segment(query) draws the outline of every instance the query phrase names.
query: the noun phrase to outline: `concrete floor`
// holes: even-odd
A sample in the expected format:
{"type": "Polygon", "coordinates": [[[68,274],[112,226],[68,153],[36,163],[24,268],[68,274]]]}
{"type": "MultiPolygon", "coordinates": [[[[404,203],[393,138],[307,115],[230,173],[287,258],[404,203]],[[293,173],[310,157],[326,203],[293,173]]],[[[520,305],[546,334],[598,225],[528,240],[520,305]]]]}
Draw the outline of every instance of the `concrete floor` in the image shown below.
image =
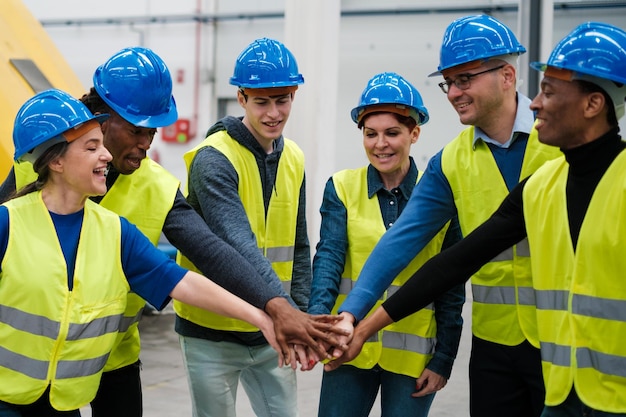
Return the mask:
{"type": "MultiPolygon", "coordinates": [[[[182,362],[177,334],[173,331],[174,315],[172,309],[168,306],[160,315],[144,316],[140,323],[142,338],[142,352],[141,357],[143,364],[142,375],[145,417],[191,417],[191,409],[185,372],[182,362]]],[[[470,351],[471,332],[470,301],[465,306],[464,312],[465,324],[460,348],[452,375],[446,387],[438,393],[431,408],[430,417],[469,417],[468,363],[470,351]]],[[[318,364],[314,370],[307,372],[298,371],[298,391],[299,417],[316,417],[322,369],[318,364]]],[[[237,417],[255,417],[243,389],[241,388],[238,395],[237,417]]],[[[379,403],[378,400],[369,416],[380,417],[379,403]]],[[[88,406],[81,410],[83,417],[90,417],[91,413],[88,406]]]]}

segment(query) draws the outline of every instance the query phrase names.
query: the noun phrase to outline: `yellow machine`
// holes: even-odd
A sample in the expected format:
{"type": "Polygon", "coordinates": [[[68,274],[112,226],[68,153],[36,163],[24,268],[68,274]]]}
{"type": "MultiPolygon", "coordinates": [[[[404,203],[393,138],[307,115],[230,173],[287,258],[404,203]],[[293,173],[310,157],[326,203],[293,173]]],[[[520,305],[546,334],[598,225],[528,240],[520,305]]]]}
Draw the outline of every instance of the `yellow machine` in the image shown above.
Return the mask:
{"type": "Polygon", "coordinates": [[[15,115],[22,104],[36,93],[49,88],[58,88],[67,92],[78,98],[87,91],[42,26],[21,0],[2,0],[2,7],[0,11],[0,169],[0,183],[6,177],[13,163],[13,151],[12,132],[15,115]]]}

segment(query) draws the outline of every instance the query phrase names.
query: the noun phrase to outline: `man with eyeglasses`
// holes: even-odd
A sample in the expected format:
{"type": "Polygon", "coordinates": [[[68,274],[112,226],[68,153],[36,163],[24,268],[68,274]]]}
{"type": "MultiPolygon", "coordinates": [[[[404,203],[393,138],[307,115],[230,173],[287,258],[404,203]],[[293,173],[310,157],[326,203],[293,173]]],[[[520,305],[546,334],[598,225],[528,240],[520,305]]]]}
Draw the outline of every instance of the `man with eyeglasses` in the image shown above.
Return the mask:
{"type": "MultiPolygon", "coordinates": [[[[545,162],[558,156],[559,150],[539,143],[533,126],[534,116],[529,107],[531,100],[516,91],[517,58],[526,51],[509,28],[491,16],[479,15],[460,18],[451,23],[444,34],[438,71],[429,76],[442,75],[445,79],[439,85],[467,128],[433,157],[401,216],[380,240],[364,266],[355,286],[339,310],[344,317],[343,323],[348,330],[355,321],[363,318],[392,281],[435,235],[446,222],[457,216],[464,236],[490,217],[510,190],[522,179],[531,174],[545,162]]],[[[472,319],[473,338],[470,365],[470,413],[472,417],[539,417],[543,408],[545,390],[543,384],[527,241],[522,241],[496,257],[472,277],[473,306],[472,319]]],[[[326,369],[335,368],[331,362],[326,369]]]]}

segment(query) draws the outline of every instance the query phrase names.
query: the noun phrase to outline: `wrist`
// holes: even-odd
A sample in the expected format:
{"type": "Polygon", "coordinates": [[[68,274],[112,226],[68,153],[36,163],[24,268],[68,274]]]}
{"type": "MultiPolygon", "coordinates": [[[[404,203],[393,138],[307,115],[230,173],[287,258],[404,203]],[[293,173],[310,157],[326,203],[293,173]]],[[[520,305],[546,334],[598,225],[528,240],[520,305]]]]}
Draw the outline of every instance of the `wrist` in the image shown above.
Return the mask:
{"type": "Polygon", "coordinates": [[[281,315],[285,313],[285,311],[289,312],[293,309],[289,302],[283,297],[278,296],[271,299],[266,303],[265,307],[265,311],[270,317],[274,318],[281,315]]]}
{"type": "Polygon", "coordinates": [[[345,320],[354,325],[356,323],[356,319],[354,315],[346,311],[344,311],[338,314],[340,315],[338,316],[342,317],[343,320],[345,320]]]}

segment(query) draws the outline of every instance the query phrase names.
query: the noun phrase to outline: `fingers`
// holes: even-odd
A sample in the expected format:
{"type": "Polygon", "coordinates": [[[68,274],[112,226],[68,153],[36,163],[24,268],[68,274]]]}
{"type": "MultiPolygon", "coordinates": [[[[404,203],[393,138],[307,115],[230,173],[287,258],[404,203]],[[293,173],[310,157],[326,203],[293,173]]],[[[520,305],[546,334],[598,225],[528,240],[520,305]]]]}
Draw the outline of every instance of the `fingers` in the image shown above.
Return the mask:
{"type": "Polygon", "coordinates": [[[342,355],[324,364],[324,370],[327,371],[332,371],[336,369],[344,363],[350,360],[348,359],[343,357],[343,355],[342,355]]]}
{"type": "Polygon", "coordinates": [[[294,344],[290,346],[289,350],[289,354],[290,360],[288,363],[294,371],[297,369],[298,360],[298,356],[299,356],[296,351],[297,345],[294,344]]]}
{"type": "Polygon", "coordinates": [[[288,364],[295,369],[296,362],[300,362],[304,370],[311,369],[320,358],[327,359],[340,356],[347,347],[347,343],[351,340],[353,331],[352,323],[348,323],[342,316],[332,315],[310,315],[294,309],[289,318],[285,317],[274,320],[274,328],[276,335],[276,341],[279,346],[279,356],[282,356],[279,361],[282,365],[288,364]],[[305,347],[315,356],[313,363],[309,365],[311,361],[305,347]],[[302,350],[293,347],[302,345],[302,350]]]}
{"type": "Polygon", "coordinates": [[[324,365],[324,371],[331,371],[336,369],[344,363],[352,360],[359,354],[361,350],[362,344],[356,343],[357,344],[353,344],[348,346],[347,350],[342,352],[337,356],[324,365]]]}
{"type": "Polygon", "coordinates": [[[300,371],[306,371],[310,370],[314,368],[317,362],[317,356],[310,348],[300,345],[295,345],[296,352],[298,356],[298,359],[301,364],[300,371]]]}
{"type": "Polygon", "coordinates": [[[416,381],[416,392],[412,394],[412,397],[422,397],[436,392],[442,389],[447,383],[447,379],[427,369],[425,369],[421,376],[416,381]]]}
{"type": "Polygon", "coordinates": [[[290,363],[290,349],[289,345],[284,338],[277,338],[278,348],[276,349],[278,353],[279,361],[279,367],[283,366],[290,363]]]}
{"type": "Polygon", "coordinates": [[[309,314],[310,318],[314,321],[320,324],[327,324],[331,325],[342,320],[342,316],[338,315],[324,314],[309,314]]]}

